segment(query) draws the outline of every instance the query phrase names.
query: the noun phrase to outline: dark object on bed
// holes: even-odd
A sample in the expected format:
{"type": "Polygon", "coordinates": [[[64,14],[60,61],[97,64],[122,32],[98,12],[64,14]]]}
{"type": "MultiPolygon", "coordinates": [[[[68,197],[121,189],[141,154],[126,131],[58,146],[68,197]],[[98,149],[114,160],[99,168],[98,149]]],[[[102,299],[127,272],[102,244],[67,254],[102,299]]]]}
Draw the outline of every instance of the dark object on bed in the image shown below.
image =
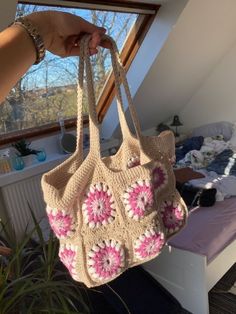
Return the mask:
{"type": "Polygon", "coordinates": [[[200,150],[201,146],[203,145],[204,139],[202,136],[197,136],[199,137],[192,137],[183,141],[182,144],[182,146],[177,148],[176,151],[176,161],[178,161],[184,158],[187,153],[192,150],[200,150]]]}
{"type": "Polygon", "coordinates": [[[215,157],[215,159],[207,166],[206,170],[209,171],[213,171],[220,175],[232,175],[236,176],[236,154],[233,150],[229,149],[226,149],[223,151],[215,157]]]}
{"type": "Polygon", "coordinates": [[[216,201],[216,196],[217,190],[214,188],[204,189],[195,187],[187,183],[182,184],[177,182],[176,187],[189,209],[190,209],[196,206],[209,207],[214,205],[216,201]]]}
{"type": "Polygon", "coordinates": [[[171,130],[169,126],[163,123],[161,123],[157,125],[156,130],[159,134],[160,133],[167,130],[171,130]]]}
{"type": "Polygon", "coordinates": [[[201,191],[199,191],[200,195],[199,196],[198,205],[204,207],[209,207],[214,205],[216,201],[216,196],[217,190],[214,188],[211,188],[207,189],[201,189],[201,191]]]}
{"type": "MultiPolygon", "coordinates": [[[[147,272],[141,266],[136,266],[127,271],[118,278],[107,284],[96,288],[97,291],[101,291],[106,299],[114,309],[114,312],[108,312],[106,313],[123,314],[127,313],[138,314],[145,314],[143,313],[154,314],[158,313],[167,314],[177,314],[190,313],[183,309],[180,303],[160,284],[147,272]],[[126,305],[126,308],[119,298],[119,296],[126,305]],[[126,310],[128,306],[129,312],[126,310]]],[[[99,313],[97,311],[93,313],[99,313]]],[[[105,314],[102,311],[101,314],[105,314]]]]}

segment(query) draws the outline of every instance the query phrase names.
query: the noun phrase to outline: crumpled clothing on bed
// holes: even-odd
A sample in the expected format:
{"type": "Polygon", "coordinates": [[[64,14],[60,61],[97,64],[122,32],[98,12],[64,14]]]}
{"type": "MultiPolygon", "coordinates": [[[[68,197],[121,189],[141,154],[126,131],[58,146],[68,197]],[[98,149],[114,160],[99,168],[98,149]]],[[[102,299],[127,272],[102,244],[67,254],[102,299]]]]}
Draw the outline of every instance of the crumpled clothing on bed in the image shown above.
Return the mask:
{"type": "Polygon", "coordinates": [[[201,147],[204,141],[204,138],[201,136],[197,136],[199,137],[192,137],[188,139],[187,139],[183,142],[182,146],[176,149],[176,160],[177,162],[185,157],[185,156],[189,151],[194,150],[200,150],[201,147]]]}
{"type": "Polygon", "coordinates": [[[178,163],[179,165],[183,165],[192,167],[194,169],[199,169],[207,167],[214,159],[216,155],[217,155],[229,147],[229,143],[221,139],[216,139],[213,137],[208,137],[204,139],[202,146],[198,149],[194,149],[186,153],[186,154],[183,159],[179,160],[178,163]]]}

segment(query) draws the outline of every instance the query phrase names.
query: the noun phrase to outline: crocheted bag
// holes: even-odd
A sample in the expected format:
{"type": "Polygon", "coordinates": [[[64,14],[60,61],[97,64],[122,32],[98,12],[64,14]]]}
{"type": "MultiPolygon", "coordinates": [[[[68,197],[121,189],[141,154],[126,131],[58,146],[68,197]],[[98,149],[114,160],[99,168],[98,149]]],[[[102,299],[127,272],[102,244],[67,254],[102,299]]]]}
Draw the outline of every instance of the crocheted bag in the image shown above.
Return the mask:
{"type": "Polygon", "coordinates": [[[85,283],[89,287],[97,286],[110,281],[118,276],[128,268],[145,262],[157,256],[168,238],[184,226],[186,218],[186,208],[175,188],[175,180],[170,161],[173,151],[174,140],[171,132],[164,133],[159,137],[149,138],[142,136],[136,113],[133,105],[124,71],[119,60],[117,47],[111,38],[112,45],[111,54],[117,94],[117,104],[123,139],[120,149],[114,156],[101,158],[99,135],[99,127],[95,104],[95,96],[88,47],[90,36],[85,36],[81,39],[80,46],[81,51],[79,69],[78,100],[77,145],[75,153],[59,166],[42,176],[42,186],[47,207],[47,212],[50,224],[60,242],[59,257],[75,280],[85,283]],[[83,156],[83,145],[82,101],[84,90],[84,67],[86,71],[87,91],[89,116],[90,146],[89,152],[84,160],[83,156]],[[126,122],[121,94],[121,84],[123,84],[127,97],[132,120],[135,128],[136,138],[132,135],[126,122]]]}

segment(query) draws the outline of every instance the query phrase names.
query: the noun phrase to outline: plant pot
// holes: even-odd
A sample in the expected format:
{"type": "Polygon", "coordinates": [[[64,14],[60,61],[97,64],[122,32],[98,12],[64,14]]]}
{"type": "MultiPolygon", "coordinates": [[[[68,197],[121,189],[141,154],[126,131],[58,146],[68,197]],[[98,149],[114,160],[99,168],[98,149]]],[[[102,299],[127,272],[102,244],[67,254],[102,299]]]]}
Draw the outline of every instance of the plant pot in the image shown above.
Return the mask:
{"type": "Polygon", "coordinates": [[[35,160],[35,155],[31,154],[32,155],[22,156],[22,158],[24,162],[25,167],[31,166],[34,162],[35,160]]]}

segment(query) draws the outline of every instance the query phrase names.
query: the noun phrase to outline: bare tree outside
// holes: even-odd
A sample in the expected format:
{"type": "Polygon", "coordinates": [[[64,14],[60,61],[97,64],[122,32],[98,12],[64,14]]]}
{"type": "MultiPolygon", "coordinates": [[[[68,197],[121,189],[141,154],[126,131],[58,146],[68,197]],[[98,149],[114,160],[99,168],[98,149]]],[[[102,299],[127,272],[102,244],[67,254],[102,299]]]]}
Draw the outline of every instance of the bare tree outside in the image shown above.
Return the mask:
{"type": "MultiPolygon", "coordinates": [[[[12,90],[4,102],[0,107],[0,134],[18,130],[41,126],[58,120],[58,116],[66,118],[76,117],[77,111],[77,97],[76,93],[77,89],[77,77],[79,58],[73,57],[62,59],[48,52],[44,60],[38,65],[32,66],[29,70],[20,80],[12,90]]],[[[60,10],[76,14],[99,26],[106,27],[108,35],[112,36],[117,43],[119,49],[121,49],[129,32],[138,16],[137,14],[90,10],[59,8],[25,4],[18,4],[17,12],[16,16],[23,16],[35,11],[48,10],[60,10]]],[[[102,90],[109,73],[111,65],[111,61],[107,50],[101,48],[97,54],[91,58],[93,68],[94,80],[97,99],[102,90]]],[[[84,113],[87,113],[86,98],[84,101],[84,113]]]]}

